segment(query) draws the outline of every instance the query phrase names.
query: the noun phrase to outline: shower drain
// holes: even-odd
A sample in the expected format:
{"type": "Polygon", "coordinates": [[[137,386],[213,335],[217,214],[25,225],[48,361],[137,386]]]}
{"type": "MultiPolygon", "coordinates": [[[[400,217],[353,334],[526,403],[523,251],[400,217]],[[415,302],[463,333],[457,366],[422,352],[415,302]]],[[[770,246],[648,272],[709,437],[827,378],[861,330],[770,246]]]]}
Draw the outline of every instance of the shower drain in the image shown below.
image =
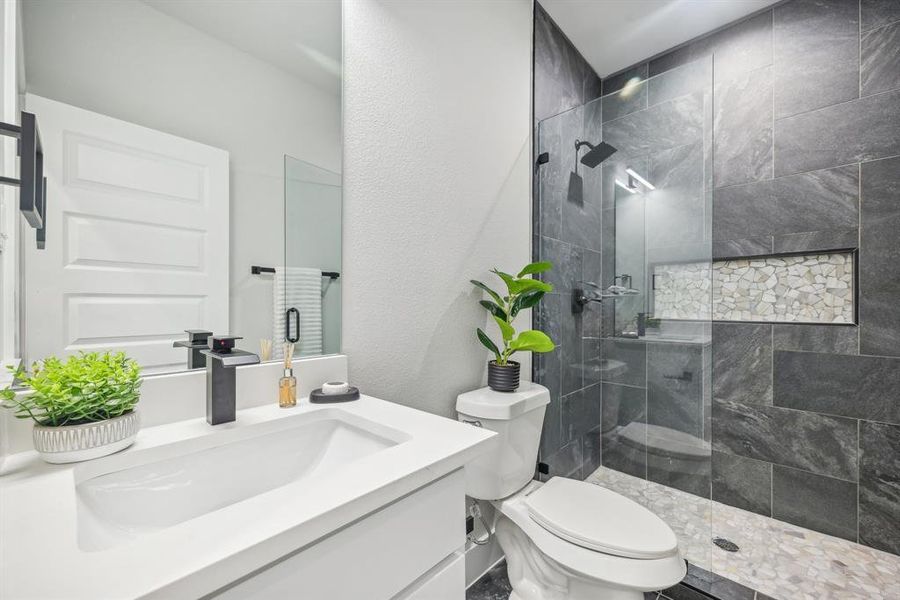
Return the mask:
{"type": "Polygon", "coordinates": [[[728,552],[738,552],[740,549],[738,545],[731,541],[725,538],[719,537],[714,537],[712,540],[715,545],[724,550],[728,552]]]}

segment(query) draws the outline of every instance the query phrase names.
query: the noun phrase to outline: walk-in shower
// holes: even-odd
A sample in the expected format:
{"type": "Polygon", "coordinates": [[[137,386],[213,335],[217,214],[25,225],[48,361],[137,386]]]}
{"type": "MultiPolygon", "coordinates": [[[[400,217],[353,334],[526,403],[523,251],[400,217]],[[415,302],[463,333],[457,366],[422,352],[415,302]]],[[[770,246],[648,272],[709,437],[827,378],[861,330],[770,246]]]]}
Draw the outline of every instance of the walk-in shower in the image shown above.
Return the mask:
{"type": "MultiPolygon", "coordinates": [[[[543,476],[577,477],[605,486],[652,509],[674,529],[689,563],[710,572],[705,593],[728,587],[722,597],[773,598],[900,598],[900,416],[899,405],[900,331],[892,285],[900,278],[891,191],[900,186],[900,141],[874,135],[900,119],[900,82],[884,75],[900,54],[897,15],[884,13],[879,3],[786,1],[675,48],[658,48],[634,65],[618,64],[592,80],[592,67],[612,61],[609,44],[600,52],[597,32],[571,23],[606,22],[603,4],[548,3],[547,10],[569,16],[570,31],[561,31],[540,6],[535,10],[535,150],[548,158],[536,171],[534,203],[535,258],[555,263],[548,280],[555,286],[535,312],[535,323],[559,342],[557,351],[535,357],[533,378],[551,390],[539,460],[543,476]],[[830,36],[838,34],[847,42],[840,52],[830,36]]],[[[703,7],[708,16],[729,4],[703,7]]]]}

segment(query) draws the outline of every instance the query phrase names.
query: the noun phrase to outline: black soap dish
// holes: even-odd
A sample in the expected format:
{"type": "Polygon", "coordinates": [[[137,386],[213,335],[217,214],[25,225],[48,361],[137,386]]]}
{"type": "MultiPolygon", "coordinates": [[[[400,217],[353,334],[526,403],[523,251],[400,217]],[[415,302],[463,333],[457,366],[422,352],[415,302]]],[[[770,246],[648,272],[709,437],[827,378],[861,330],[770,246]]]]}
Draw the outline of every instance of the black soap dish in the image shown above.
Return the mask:
{"type": "Polygon", "coordinates": [[[360,399],[360,393],[357,387],[351,386],[346,392],[334,394],[327,394],[323,393],[321,388],[317,388],[310,393],[309,398],[310,403],[338,403],[354,401],[360,399]]]}

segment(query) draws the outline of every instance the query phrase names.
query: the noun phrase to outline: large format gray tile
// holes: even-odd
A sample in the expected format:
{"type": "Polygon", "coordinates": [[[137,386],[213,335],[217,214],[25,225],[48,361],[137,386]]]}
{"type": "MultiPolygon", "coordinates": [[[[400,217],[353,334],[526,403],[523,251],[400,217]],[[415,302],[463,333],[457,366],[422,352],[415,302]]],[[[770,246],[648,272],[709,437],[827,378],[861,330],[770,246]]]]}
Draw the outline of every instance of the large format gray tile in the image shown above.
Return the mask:
{"type": "Polygon", "coordinates": [[[572,45],[546,12],[539,5],[535,5],[534,37],[534,101],[535,119],[542,120],[583,103],[583,91],[586,62],[572,45]]]}
{"type": "Polygon", "coordinates": [[[771,254],[773,250],[773,239],[771,235],[763,236],[730,240],[714,240],[712,243],[712,258],[717,260],[721,259],[764,255],[771,254]]]}
{"type": "Polygon", "coordinates": [[[854,229],[843,230],[808,231],[797,233],[780,234],[773,237],[773,249],[775,253],[814,252],[832,250],[845,250],[857,248],[859,244],[859,229],[854,229]]]}
{"type": "Polygon", "coordinates": [[[900,293],[900,244],[896,238],[900,227],[900,157],[861,164],[862,196],[859,267],[859,289],[860,353],[890,356],[900,356],[900,311],[897,304],[900,293]]]}
{"type": "Polygon", "coordinates": [[[581,480],[587,478],[602,465],[602,427],[599,425],[585,433],[582,438],[583,458],[583,462],[581,480]]]}
{"type": "Polygon", "coordinates": [[[653,446],[648,446],[647,459],[647,479],[706,499],[710,498],[710,461],[708,457],[702,459],[688,460],[665,454],[655,453],[653,446]]]}
{"type": "Polygon", "coordinates": [[[766,67],[749,73],[731,81],[721,83],[717,75],[714,98],[714,175],[715,188],[772,178],[772,148],[772,101],[773,87],[771,67],[766,67]]]}
{"type": "Polygon", "coordinates": [[[712,61],[710,57],[705,57],[691,62],[668,71],[653,78],[648,81],[648,105],[655,105],[688,94],[710,91],[712,87],[712,61]]]}
{"type": "Polygon", "coordinates": [[[853,541],[857,541],[857,484],[786,467],[775,465],[773,469],[773,484],[772,517],[817,531],[853,541]]]}
{"type": "Polygon", "coordinates": [[[771,516],[771,480],[772,464],[721,452],[712,452],[712,499],[716,501],[766,516],[771,516]]]}
{"type": "MultiPolygon", "coordinates": [[[[825,233],[833,231],[837,241],[846,241],[838,232],[855,231],[859,222],[859,170],[856,164],[717,189],[713,198],[713,236],[715,240],[752,238],[770,234],[780,236],[801,232],[817,234],[818,241],[829,243],[825,233]]],[[[798,240],[783,237],[780,242],[797,244],[798,240]]],[[[806,235],[806,244],[811,242],[806,235]]]]}
{"type": "MultiPolygon", "coordinates": [[[[603,269],[603,258],[601,253],[589,250],[584,250],[583,259],[583,270],[582,279],[586,282],[593,282],[599,285],[603,285],[604,280],[603,269]]],[[[582,314],[583,320],[583,337],[594,337],[598,338],[602,337],[602,306],[598,304],[595,303],[585,306],[582,314]]]]}
{"type": "Polygon", "coordinates": [[[874,95],[775,121],[775,174],[778,176],[873,160],[900,154],[900,90],[874,95]]]}
{"type": "MultiPolygon", "coordinates": [[[[767,180],[752,183],[716,189],[713,194],[712,234],[714,240],[758,239],[771,235],[778,225],[777,201],[772,180],[767,180]]],[[[761,242],[771,250],[771,239],[768,244],[761,242]]]]}
{"type": "Polygon", "coordinates": [[[560,357],[561,363],[561,394],[565,396],[584,387],[583,378],[584,374],[583,351],[582,339],[583,335],[583,320],[581,314],[574,314],[567,310],[563,310],[561,317],[561,353],[560,357]]]}
{"type": "Polygon", "coordinates": [[[538,223],[534,231],[543,236],[557,239],[561,238],[562,230],[562,209],[564,194],[564,184],[563,173],[568,172],[571,166],[570,159],[563,154],[563,149],[561,145],[561,115],[543,120],[538,126],[538,153],[548,153],[549,158],[548,162],[538,167],[537,179],[538,191],[536,195],[538,204],[538,223]]]}
{"type": "Polygon", "coordinates": [[[653,209],[645,212],[646,244],[651,248],[703,242],[706,212],[703,184],[703,146],[699,142],[651,154],[649,158],[649,172],[642,174],[657,188],[645,194],[648,205],[653,209]]]}
{"type": "Polygon", "coordinates": [[[578,437],[583,436],[590,430],[601,425],[601,385],[597,384],[563,397],[561,418],[564,441],[567,442],[578,437]]]}
{"type": "Polygon", "coordinates": [[[859,542],[895,554],[900,554],[900,427],[881,423],[873,423],[862,421],[860,426],[859,542]]]}
{"type": "Polygon", "coordinates": [[[857,421],[849,419],[771,406],[752,405],[736,402],[713,400],[713,450],[810,471],[819,474],[853,481],[857,479],[857,421]]]}
{"type": "Polygon", "coordinates": [[[857,98],[859,94],[859,8],[857,2],[845,0],[793,0],[774,8],[774,38],[775,117],[780,118],[857,98]]]}
{"type": "Polygon", "coordinates": [[[558,452],[563,446],[563,440],[561,422],[561,400],[559,396],[552,396],[551,400],[546,409],[544,419],[541,435],[539,456],[543,462],[547,462],[547,458],[558,452]]]}
{"type": "Polygon", "coordinates": [[[642,478],[646,478],[646,447],[623,435],[623,429],[633,423],[643,423],[646,418],[646,389],[612,384],[603,383],[602,388],[602,460],[603,466],[642,478]]]}
{"type": "Polygon", "coordinates": [[[582,438],[579,437],[566,444],[558,452],[541,459],[550,467],[546,479],[555,476],[580,478],[583,461],[583,455],[582,438]]]}
{"type": "Polygon", "coordinates": [[[742,75],[750,71],[772,64],[773,58],[772,29],[772,10],[768,10],[733,24],[725,29],[697,39],[651,60],[649,64],[649,76],[653,77],[700,59],[707,59],[713,56],[716,81],[722,81],[742,75]]]}
{"type": "Polygon", "coordinates": [[[860,41],[861,55],[861,65],[860,82],[862,94],[867,95],[900,88],[900,21],[864,33],[860,41]]]}
{"type": "Polygon", "coordinates": [[[900,423],[900,358],[889,358],[800,352],[776,351],[774,359],[774,405],[783,407],[863,419],[900,423]]]}
{"type": "Polygon", "coordinates": [[[620,90],[602,96],[602,119],[604,123],[646,108],[648,104],[648,86],[645,79],[641,78],[628,84],[620,90]]]}
{"type": "Polygon", "coordinates": [[[712,323],[712,373],[713,397],[717,399],[738,401],[753,404],[772,404],[772,365],[771,324],[712,323]]]}
{"type": "Polygon", "coordinates": [[[692,94],[677,98],[605,123],[603,127],[603,139],[618,149],[621,154],[630,157],[637,157],[702,140],[703,130],[703,94],[692,94]]]}
{"type": "Polygon", "coordinates": [[[777,207],[775,234],[832,230],[846,230],[858,228],[859,219],[859,170],[857,164],[776,178],[772,183],[777,207]]]}
{"type": "Polygon", "coordinates": [[[602,94],[602,80],[590,65],[586,63],[585,68],[583,88],[583,101],[585,104],[592,101],[600,98],[602,94]]]}
{"type": "Polygon", "coordinates": [[[860,0],[861,26],[861,30],[866,31],[873,28],[882,26],[896,21],[900,21],[900,4],[894,0],[860,0]]]}
{"type": "Polygon", "coordinates": [[[609,367],[602,374],[603,381],[641,387],[646,386],[646,345],[644,341],[607,338],[602,341],[602,358],[607,361],[617,361],[614,363],[608,362],[609,367]]]}
{"type": "Polygon", "coordinates": [[[714,56],[714,72],[717,83],[740,76],[773,63],[773,44],[772,11],[765,11],[695,42],[694,55],[704,54],[711,49],[714,56]]]}
{"type": "Polygon", "coordinates": [[[682,432],[702,440],[704,432],[703,375],[703,346],[694,344],[656,343],[647,343],[647,423],[682,432]]]}
{"type": "MultiPolygon", "coordinates": [[[[545,333],[558,345],[562,343],[562,330],[561,313],[560,308],[563,301],[561,295],[554,293],[549,294],[545,294],[535,309],[533,309],[534,321],[534,327],[540,329],[545,333]]],[[[544,356],[541,353],[535,357],[544,356]]]]}
{"type": "Polygon", "coordinates": [[[542,260],[553,262],[553,268],[545,274],[544,280],[552,285],[555,292],[565,296],[570,294],[582,275],[582,262],[583,252],[580,247],[552,238],[541,236],[540,240],[542,260]]]}
{"type": "Polygon", "coordinates": [[[818,325],[796,324],[774,324],[773,341],[775,350],[801,351],[840,354],[858,354],[858,327],[851,326],[818,325]]]}

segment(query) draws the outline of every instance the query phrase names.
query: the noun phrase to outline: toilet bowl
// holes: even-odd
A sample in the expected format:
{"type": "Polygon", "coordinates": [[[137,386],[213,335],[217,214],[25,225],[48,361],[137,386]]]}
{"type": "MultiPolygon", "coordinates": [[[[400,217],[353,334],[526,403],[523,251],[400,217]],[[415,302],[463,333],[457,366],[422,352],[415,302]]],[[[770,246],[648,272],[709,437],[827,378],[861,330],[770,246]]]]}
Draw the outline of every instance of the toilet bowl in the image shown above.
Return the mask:
{"type": "Polygon", "coordinates": [[[628,498],[600,486],[563,477],[554,477],[545,483],[532,480],[545,409],[549,401],[549,390],[536,384],[525,383],[514,393],[499,393],[486,388],[460,395],[456,401],[459,420],[498,432],[491,450],[466,466],[467,495],[475,499],[490,501],[496,509],[495,534],[506,557],[508,574],[513,589],[510,600],[642,600],[645,592],[671,587],[685,577],[686,567],[672,529],[656,515],[628,498]]]}

